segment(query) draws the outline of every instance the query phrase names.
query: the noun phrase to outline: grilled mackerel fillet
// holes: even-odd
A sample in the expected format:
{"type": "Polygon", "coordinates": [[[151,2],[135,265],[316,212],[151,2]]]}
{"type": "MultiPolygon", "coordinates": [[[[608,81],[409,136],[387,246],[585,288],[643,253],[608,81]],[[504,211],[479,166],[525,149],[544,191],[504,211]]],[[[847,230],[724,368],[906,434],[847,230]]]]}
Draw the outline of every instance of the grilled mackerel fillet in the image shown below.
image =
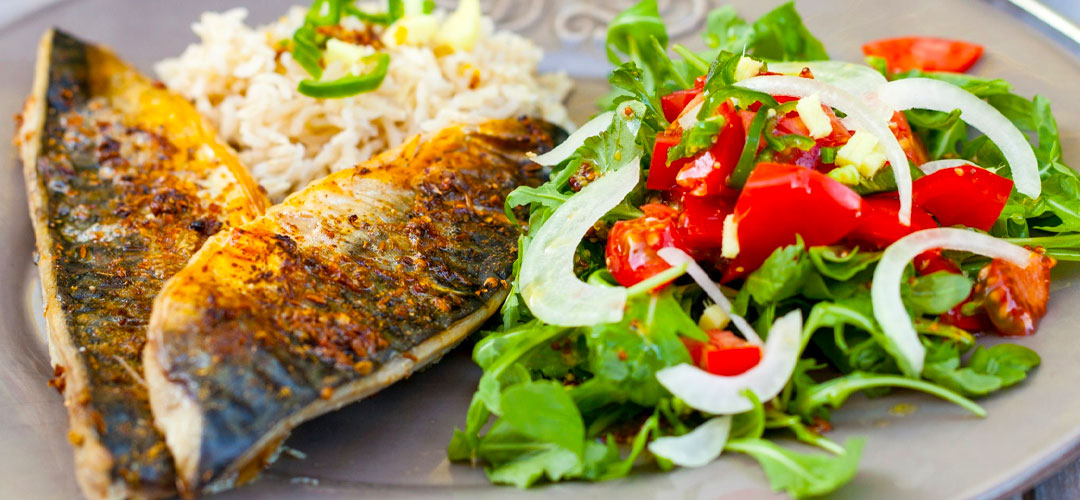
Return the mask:
{"type": "Polygon", "coordinates": [[[142,380],[141,354],[153,299],[165,280],[177,272],[208,237],[224,226],[239,225],[260,215],[268,202],[226,146],[216,141],[213,132],[185,100],[155,85],[103,48],[90,45],[59,31],[49,31],[42,38],[33,92],[26,105],[16,138],[25,177],[29,207],[37,242],[38,264],[46,308],[50,352],[57,378],[53,382],[62,393],[69,413],[78,482],[88,498],[152,498],[175,494],[174,464],[161,435],[152,424],[147,389],[142,380]]]}
{"type": "Polygon", "coordinates": [[[541,174],[525,153],[548,150],[554,142],[555,127],[537,120],[519,119],[446,129],[424,143],[418,139],[355,169],[338,172],[295,193],[254,222],[216,234],[165,287],[155,303],[144,361],[155,419],[173,453],[184,492],[215,490],[246,482],[268,463],[291,430],[302,422],[372,394],[438,358],[493,314],[505,298],[516,254],[518,231],[503,212],[504,197],[518,184],[539,185],[541,174]]]}

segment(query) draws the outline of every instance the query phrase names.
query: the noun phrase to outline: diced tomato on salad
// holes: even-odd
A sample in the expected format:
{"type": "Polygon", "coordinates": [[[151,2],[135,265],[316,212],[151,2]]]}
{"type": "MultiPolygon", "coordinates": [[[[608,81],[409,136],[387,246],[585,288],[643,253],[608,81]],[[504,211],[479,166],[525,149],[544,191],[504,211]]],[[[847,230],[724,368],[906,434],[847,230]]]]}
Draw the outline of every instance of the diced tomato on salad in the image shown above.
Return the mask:
{"type": "Polygon", "coordinates": [[[971,68],[983,54],[983,46],[968,42],[934,37],[920,37],[912,36],[878,40],[865,44],[862,48],[864,55],[884,58],[889,72],[900,72],[912,70],[964,72],[971,68]]]}
{"type": "Polygon", "coordinates": [[[687,348],[691,358],[695,365],[706,371],[715,375],[726,376],[735,376],[746,372],[758,364],[762,356],[761,348],[737,336],[729,330],[707,330],[708,341],[704,342],[686,338],[682,339],[687,348]]]}
{"type": "Polygon", "coordinates": [[[962,225],[988,231],[998,218],[1008,200],[1013,187],[1013,181],[982,168],[972,165],[943,169],[914,181],[913,194],[913,202],[934,216],[943,226],[962,225]]]}
{"type": "Polygon", "coordinates": [[[778,248],[795,243],[799,235],[808,246],[835,244],[857,226],[862,202],[860,196],[848,187],[820,172],[797,165],[764,163],[758,165],[750,176],[735,206],[734,219],[737,228],[739,253],[727,268],[725,280],[741,277],[760,266],[771,253],[778,248]]]}
{"type": "Polygon", "coordinates": [[[630,286],[672,267],[656,254],[661,248],[682,246],[677,244],[676,225],[679,213],[672,208],[661,204],[648,204],[641,207],[644,215],[636,219],[616,222],[610,229],[606,247],[606,265],[616,281],[625,286],[630,286]]]}
{"type": "MultiPolygon", "coordinates": [[[[676,247],[709,264],[725,282],[740,279],[757,269],[775,249],[803,240],[807,246],[839,244],[877,251],[916,231],[943,226],[961,225],[987,231],[997,220],[1013,189],[1012,180],[974,165],[942,169],[915,180],[910,225],[899,222],[900,201],[895,191],[864,195],[826,174],[836,167],[835,153],[854,136],[828,105],[821,108],[830,129],[808,143],[810,128],[794,106],[784,105],[782,114],[770,116],[763,133],[778,139],[793,135],[805,138],[787,142],[783,149],[764,152],[774,141],[758,140],[758,161],[741,189],[728,184],[738,163],[760,103],[743,106],[729,99],[712,112],[724,123],[711,146],[694,155],[669,161],[670,150],[680,144],[685,132],[679,122],[696,122],[685,114],[696,111],[703,100],[704,77],[697,78],[693,88],[674,91],[661,98],[663,113],[672,125],[657,134],[645,187],[663,194],[644,206],[642,218],[614,223],[606,246],[608,268],[619,283],[629,287],[671,267],[655,253],[665,247],[676,247]],[[834,158],[823,161],[822,148],[831,148],[834,158]]],[[[1038,308],[1012,305],[1009,314],[999,314],[997,323],[984,312],[965,316],[963,304],[942,316],[941,321],[967,329],[993,329],[1020,335],[1026,317],[1037,317],[1038,308]]],[[[926,148],[901,111],[893,114],[888,125],[911,163],[917,166],[930,159],[926,148]]],[[[953,262],[932,251],[919,256],[914,264],[921,275],[938,271],[961,272],[953,262]]],[[[926,63],[928,51],[902,59],[903,64],[926,63]]],[[[869,44],[876,50],[898,50],[903,44],[869,44]]],[[[773,96],[778,103],[798,101],[789,96],[773,96]]],[[[920,67],[942,68],[941,60],[920,67]]],[[[814,78],[807,69],[800,76],[814,78]]],[[[969,300],[986,300],[973,294],[969,300]]]]}

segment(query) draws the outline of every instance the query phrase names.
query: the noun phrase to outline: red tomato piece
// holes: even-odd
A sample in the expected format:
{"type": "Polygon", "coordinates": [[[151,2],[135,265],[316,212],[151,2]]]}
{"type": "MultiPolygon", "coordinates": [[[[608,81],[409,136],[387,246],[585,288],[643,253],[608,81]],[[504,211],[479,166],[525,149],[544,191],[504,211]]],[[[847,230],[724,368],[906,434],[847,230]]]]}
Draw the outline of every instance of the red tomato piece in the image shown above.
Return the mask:
{"type": "Polygon", "coordinates": [[[912,218],[910,226],[905,226],[898,221],[899,201],[895,193],[884,193],[863,198],[863,204],[859,215],[858,224],[846,239],[850,242],[865,248],[877,250],[888,246],[897,240],[913,232],[924,229],[938,227],[937,223],[929,213],[917,206],[912,206],[912,218]]]}
{"type": "Polygon", "coordinates": [[[681,132],[677,130],[672,130],[659,133],[656,138],[650,164],[650,170],[646,182],[646,187],[655,190],[667,190],[676,187],[676,178],[681,168],[689,163],[690,159],[683,159],[677,160],[669,165],[667,161],[668,151],[679,143],[681,139],[681,132]]]}
{"type": "Polygon", "coordinates": [[[960,328],[969,332],[978,333],[993,331],[994,327],[986,313],[982,310],[973,315],[965,315],[962,311],[963,307],[970,302],[973,298],[972,296],[940,316],[939,320],[945,324],[954,326],[960,328]]]}
{"type": "Polygon", "coordinates": [[[951,260],[944,257],[940,249],[926,251],[916,257],[913,263],[915,271],[920,275],[929,275],[935,272],[944,271],[954,274],[960,274],[961,270],[957,264],[951,260]]]}
{"type": "Polygon", "coordinates": [[[895,112],[889,124],[890,129],[898,141],[904,151],[907,158],[917,166],[929,161],[929,154],[925,146],[919,137],[913,131],[903,112],[895,112]]]}
{"type": "Polygon", "coordinates": [[[971,68],[983,53],[983,46],[969,42],[932,37],[901,37],[874,41],[866,44],[862,48],[865,55],[883,57],[890,72],[900,72],[915,69],[930,71],[964,72],[971,68]]]}
{"type": "Polygon", "coordinates": [[[862,200],[859,195],[846,186],[822,173],[795,165],[763,163],[758,165],[751,174],[735,206],[734,219],[737,224],[740,252],[726,271],[725,280],[740,277],[756,269],[777,248],[795,243],[797,235],[801,235],[807,246],[834,244],[846,236],[857,226],[862,200]]]}
{"type": "Polygon", "coordinates": [[[1035,333],[1038,323],[1046,313],[1049,296],[1050,270],[1056,264],[1055,260],[1044,255],[1040,255],[1023,268],[1001,259],[996,259],[980,270],[974,290],[974,294],[982,298],[984,308],[992,324],[999,334],[1006,336],[1025,336],[1035,333]]]}
{"type": "Polygon", "coordinates": [[[677,238],[690,252],[707,250],[720,249],[722,242],[722,230],[724,219],[733,212],[734,203],[725,197],[717,196],[698,197],[694,196],[684,196],[682,203],[683,208],[676,223],[677,238]]]}
{"type": "Polygon", "coordinates": [[[641,207],[645,215],[636,219],[615,222],[609,233],[606,248],[606,264],[616,281],[625,286],[631,286],[667,269],[671,266],[656,254],[658,250],[668,247],[677,247],[675,231],[675,222],[679,212],[667,206],[659,204],[648,204],[641,207]]]}
{"type": "Polygon", "coordinates": [[[662,112],[669,123],[675,121],[691,101],[701,94],[701,90],[695,89],[688,89],[686,90],[679,90],[665,96],[661,97],[661,104],[662,112]]]}
{"type": "Polygon", "coordinates": [[[689,103],[702,93],[707,76],[703,75],[696,78],[693,88],[689,89],[679,90],[665,96],[661,97],[661,104],[662,112],[667,120],[671,122],[675,121],[689,103]]]}
{"type": "Polygon", "coordinates": [[[933,215],[943,226],[964,225],[985,231],[990,229],[999,216],[1007,201],[1013,186],[1013,181],[973,165],[944,169],[916,180],[913,184],[913,202],[933,215]]]}
{"type": "Polygon", "coordinates": [[[690,339],[683,339],[694,363],[704,370],[715,375],[728,376],[733,376],[741,374],[751,369],[759,363],[762,355],[760,347],[754,345],[726,330],[710,330],[706,332],[709,338],[708,342],[702,342],[690,339]]]}
{"type": "Polygon", "coordinates": [[[691,161],[680,169],[676,177],[676,184],[695,196],[721,195],[728,190],[727,181],[737,164],[746,140],[742,122],[730,102],[725,102],[718,111],[725,119],[725,124],[713,146],[693,157],[691,161]]]}

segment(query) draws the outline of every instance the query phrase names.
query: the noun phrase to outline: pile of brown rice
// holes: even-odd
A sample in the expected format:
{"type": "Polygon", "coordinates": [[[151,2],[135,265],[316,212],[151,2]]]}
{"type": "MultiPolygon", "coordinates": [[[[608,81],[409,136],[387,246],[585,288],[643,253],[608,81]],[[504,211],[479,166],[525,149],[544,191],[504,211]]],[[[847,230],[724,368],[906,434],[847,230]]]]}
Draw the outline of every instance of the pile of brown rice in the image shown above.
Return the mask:
{"type": "MultiPolygon", "coordinates": [[[[330,172],[350,168],[418,133],[432,132],[455,123],[470,123],[525,114],[539,116],[564,126],[569,125],[567,111],[562,103],[572,85],[565,74],[539,74],[537,68],[543,54],[531,41],[512,33],[495,31],[491,19],[483,18],[481,34],[472,50],[438,55],[432,47],[399,45],[388,39],[384,50],[392,56],[387,76],[378,91],[340,99],[314,99],[297,93],[297,84],[308,75],[287,52],[276,49],[302,24],[306,8],[293,7],[283,18],[269,25],[253,29],[244,23],[247,11],[241,8],[221,13],[206,12],[192,28],[202,41],[188,47],[179,57],[161,61],[155,68],[163,83],[195,102],[197,109],[215,124],[223,138],[237,149],[242,159],[275,202],[330,172]]],[[[328,67],[326,78],[363,69],[328,67]]],[[[356,18],[344,18],[345,28],[365,29],[356,18]]]]}

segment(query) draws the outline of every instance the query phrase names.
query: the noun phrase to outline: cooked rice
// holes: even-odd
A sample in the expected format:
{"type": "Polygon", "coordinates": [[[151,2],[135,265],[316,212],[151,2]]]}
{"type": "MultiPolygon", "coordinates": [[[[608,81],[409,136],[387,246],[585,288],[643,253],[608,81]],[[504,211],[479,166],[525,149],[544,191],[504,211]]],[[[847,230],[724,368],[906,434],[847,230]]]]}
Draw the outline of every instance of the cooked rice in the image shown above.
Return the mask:
{"type": "MultiPolygon", "coordinates": [[[[418,133],[432,132],[456,123],[473,123],[492,118],[505,118],[527,114],[568,126],[568,113],[562,103],[572,86],[565,73],[539,75],[537,67],[543,55],[541,49],[525,38],[509,32],[496,32],[490,19],[484,19],[480,36],[473,50],[437,56],[433,48],[389,45],[385,49],[392,57],[385,80],[377,91],[341,99],[314,99],[297,93],[297,84],[308,76],[288,52],[280,53],[274,48],[302,24],[306,8],[294,7],[283,18],[272,24],[254,29],[245,25],[246,9],[238,8],[222,13],[206,12],[192,28],[202,41],[188,47],[179,57],[160,61],[155,69],[165,84],[194,101],[196,108],[216,125],[222,137],[238,150],[240,157],[275,202],[329,172],[350,168],[418,133]]],[[[324,80],[365,70],[362,66],[346,67],[336,61],[326,68],[324,80]]],[[[342,21],[348,29],[364,29],[363,24],[351,17],[342,21]]]]}

